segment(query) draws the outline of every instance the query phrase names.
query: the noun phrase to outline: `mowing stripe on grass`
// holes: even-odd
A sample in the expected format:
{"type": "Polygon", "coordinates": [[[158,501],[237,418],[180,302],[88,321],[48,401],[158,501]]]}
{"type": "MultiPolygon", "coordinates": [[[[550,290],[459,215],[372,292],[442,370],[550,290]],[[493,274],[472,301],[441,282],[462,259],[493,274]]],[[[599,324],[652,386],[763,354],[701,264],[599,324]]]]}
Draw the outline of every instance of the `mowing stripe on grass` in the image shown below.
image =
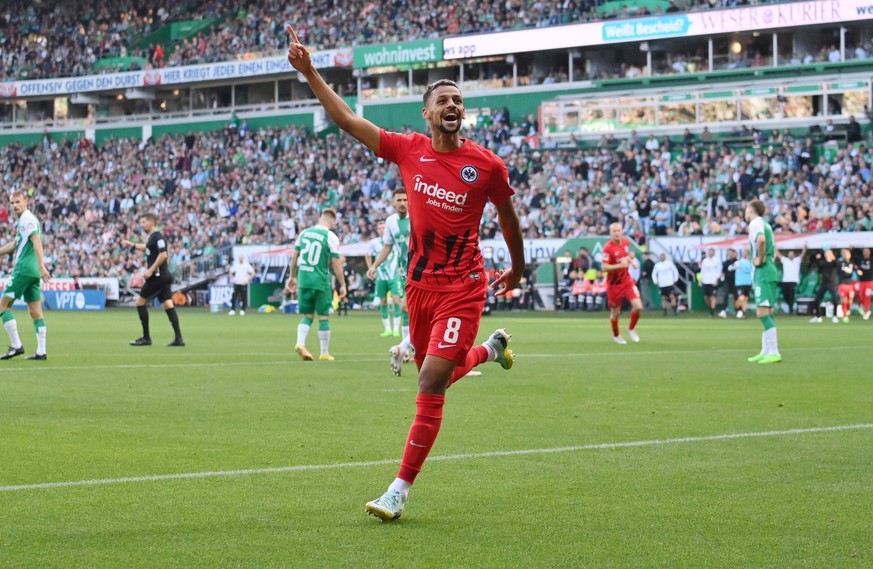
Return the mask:
{"type": "MultiPolygon", "coordinates": [[[[738,433],[704,436],[593,444],[547,448],[484,452],[436,456],[432,456],[427,460],[436,461],[463,460],[496,457],[562,453],[589,450],[601,450],[713,441],[797,435],[828,432],[873,429],[873,424],[856,424],[827,427],[801,428],[773,431],[738,433]]],[[[358,468],[399,463],[399,458],[382,460],[263,468],[156,475],[15,485],[0,486],[0,492],[10,492],[71,487],[78,487],[188,479],[220,477],[235,477],[262,474],[313,471],[348,468],[358,468]]]]}
{"type": "MultiPolygon", "coordinates": [[[[19,373],[23,369],[27,369],[28,373],[35,372],[64,371],[82,369],[128,369],[151,368],[186,368],[239,366],[243,367],[285,365],[291,363],[309,365],[326,365],[339,366],[345,364],[356,364],[364,362],[388,362],[388,357],[372,357],[373,353],[337,353],[338,360],[326,364],[301,362],[296,355],[284,360],[267,360],[219,362],[153,363],[144,363],[93,365],[88,364],[60,366],[44,365],[35,365],[0,367],[0,373],[19,373]],[[347,356],[354,359],[340,359],[347,356]],[[362,355],[370,357],[358,357],[362,355]]],[[[587,358],[606,357],[613,358],[618,351],[624,356],[641,356],[722,353],[750,353],[755,350],[744,348],[702,350],[670,350],[636,351],[631,348],[617,348],[613,351],[603,352],[553,353],[535,353],[515,352],[516,357],[525,358],[587,358]]],[[[813,347],[783,348],[782,353],[818,351],[857,350],[860,346],[813,347]]],[[[193,356],[208,356],[213,354],[198,354],[193,356]]]]}

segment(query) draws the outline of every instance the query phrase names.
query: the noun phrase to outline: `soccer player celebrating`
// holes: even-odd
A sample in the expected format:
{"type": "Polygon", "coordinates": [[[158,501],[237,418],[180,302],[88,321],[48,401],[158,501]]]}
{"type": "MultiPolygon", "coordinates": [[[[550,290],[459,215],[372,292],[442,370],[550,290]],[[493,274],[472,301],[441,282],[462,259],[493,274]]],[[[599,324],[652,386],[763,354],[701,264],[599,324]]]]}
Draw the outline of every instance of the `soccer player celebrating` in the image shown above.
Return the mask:
{"type": "Polygon", "coordinates": [[[640,339],[635,330],[642,308],[639,291],[628,271],[630,265],[639,266],[629,249],[630,241],[624,235],[621,223],[614,223],[609,226],[610,240],[603,246],[602,253],[601,269],[607,273],[607,301],[610,311],[610,321],[612,328],[614,341],[622,346],[628,343],[619,334],[619,318],[621,311],[622,300],[627,299],[631,305],[631,313],[629,326],[627,332],[632,341],[639,343],[640,339]]]}
{"type": "Polygon", "coordinates": [[[140,224],[143,230],[148,236],[147,243],[136,243],[126,239],[121,241],[122,245],[130,248],[134,251],[145,251],[147,255],[147,268],[144,275],[145,281],[136,300],[136,305],[142,328],[142,337],[130,342],[131,346],[149,346],[153,343],[150,336],[148,302],[157,296],[174,330],[174,340],[166,345],[170,347],[184,347],[185,343],[180,330],[179,321],[172,298],[172,284],[173,280],[168,265],[169,258],[166,240],[162,234],[156,230],[157,222],[157,216],[151,213],[141,215],[140,224]]]}
{"type": "Polygon", "coordinates": [[[390,348],[389,353],[391,370],[397,376],[401,375],[402,364],[408,353],[410,345],[408,306],[405,293],[406,283],[406,274],[408,270],[408,253],[410,230],[410,222],[408,214],[408,196],[406,190],[402,188],[394,190],[393,204],[396,211],[386,221],[382,239],[384,244],[382,250],[368,273],[368,277],[372,278],[371,271],[378,271],[388,256],[392,254],[396,257],[399,270],[397,279],[402,298],[401,306],[403,323],[402,328],[402,339],[400,344],[390,348]]]}
{"type": "Polygon", "coordinates": [[[778,274],[775,263],[775,243],[772,229],[764,219],[765,206],[761,200],[753,199],[746,208],[745,217],[749,224],[750,253],[753,266],[753,292],[756,305],[756,313],[763,326],[761,353],[748,358],[748,362],[763,364],[777,363],[783,361],[778,348],[777,333],[772,313],[776,300],[776,288],[778,284],[778,274]]]}
{"type": "Polygon", "coordinates": [[[51,277],[45,265],[39,220],[29,209],[27,196],[22,190],[14,190],[11,196],[12,211],[18,218],[16,229],[15,240],[0,248],[0,257],[15,253],[13,271],[0,299],[0,315],[10,340],[10,348],[0,358],[6,360],[22,355],[25,351],[18,332],[17,323],[11,309],[15,299],[21,298],[27,303],[37,336],[37,350],[26,360],[46,360],[46,327],[42,310],[40,281],[50,282],[51,277]]]}
{"type": "Polygon", "coordinates": [[[841,250],[841,257],[837,274],[838,278],[838,290],[842,313],[842,320],[845,324],[849,322],[849,316],[855,293],[854,286],[855,265],[852,259],[852,254],[849,248],[845,248],[841,250]]]}
{"type": "Polygon", "coordinates": [[[333,300],[329,267],[333,272],[340,286],[338,295],[343,299],[347,293],[343,267],[339,253],[339,238],[332,230],[337,220],[336,211],[331,208],[327,208],[322,211],[317,224],[302,231],[296,240],[289,267],[289,275],[284,291],[290,294],[296,285],[298,296],[298,312],[304,316],[298,325],[295,351],[305,362],[315,359],[305,346],[307,336],[316,313],[319,321],[318,335],[320,346],[319,361],[333,361],[335,358],[329,354],[330,334],[329,315],[333,300]]]}
{"type": "Polygon", "coordinates": [[[871,248],[864,248],[862,251],[862,258],[858,263],[856,268],[859,279],[859,287],[858,296],[864,312],[863,317],[864,320],[869,320],[871,313],[871,299],[873,299],[873,258],[871,258],[871,248]]]}
{"type": "Polygon", "coordinates": [[[510,253],[512,266],[499,274],[492,285],[500,295],[512,290],[519,283],[525,266],[521,229],[511,198],[507,167],[496,155],[458,134],[465,117],[463,94],[453,81],[442,79],[430,84],[424,92],[422,116],[431,131],[431,137],[416,133],[406,135],[386,131],[354,113],[338,94],[334,93],[311,63],[309,54],[289,25],[291,40],[287,60],[305,78],[332,120],[380,157],[397,163],[409,198],[410,229],[407,298],[410,314],[410,335],[416,350],[415,361],[419,369],[419,386],[415,418],[409,432],[398,476],[381,497],[366,504],[367,511],[385,521],[398,518],[404,510],[408,493],[436,439],[441,425],[447,387],[474,367],[486,361],[495,361],[508,370],[515,359],[508,347],[509,335],[502,329],[495,331],[486,342],[473,348],[486,298],[487,281],[478,241],[480,220],[488,200],[496,207],[499,222],[510,253]]]}

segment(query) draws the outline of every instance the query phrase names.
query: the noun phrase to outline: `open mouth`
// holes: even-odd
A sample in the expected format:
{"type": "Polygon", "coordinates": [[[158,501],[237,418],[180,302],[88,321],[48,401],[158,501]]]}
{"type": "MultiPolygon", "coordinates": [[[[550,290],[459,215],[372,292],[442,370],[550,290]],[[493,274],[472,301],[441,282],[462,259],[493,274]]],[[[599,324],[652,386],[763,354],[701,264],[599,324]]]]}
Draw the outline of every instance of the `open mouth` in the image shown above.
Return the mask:
{"type": "Polygon", "coordinates": [[[459,116],[457,113],[453,112],[449,112],[443,115],[443,120],[446,122],[455,122],[458,120],[459,116]]]}

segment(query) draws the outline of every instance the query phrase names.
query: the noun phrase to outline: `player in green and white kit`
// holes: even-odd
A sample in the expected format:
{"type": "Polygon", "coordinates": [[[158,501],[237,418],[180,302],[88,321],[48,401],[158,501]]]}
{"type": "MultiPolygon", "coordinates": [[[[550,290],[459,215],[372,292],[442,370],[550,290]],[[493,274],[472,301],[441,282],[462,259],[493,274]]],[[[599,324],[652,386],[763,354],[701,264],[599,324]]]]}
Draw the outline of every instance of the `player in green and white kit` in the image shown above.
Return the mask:
{"type": "Polygon", "coordinates": [[[745,216],[749,224],[750,255],[754,267],[753,274],[753,293],[757,308],[757,315],[764,329],[762,336],[762,351],[758,355],[748,358],[749,362],[762,364],[777,363],[783,361],[778,349],[777,333],[773,317],[772,310],[776,303],[776,292],[778,284],[778,275],[775,263],[775,242],[772,229],[763,217],[766,207],[760,200],[755,199],[750,202],[745,211],[745,216]]]}
{"type": "Polygon", "coordinates": [[[340,285],[340,298],[346,297],[346,286],[339,251],[339,239],[332,230],[336,223],[336,211],[331,208],[323,210],[316,225],[303,230],[296,241],[289,266],[289,277],[285,287],[285,292],[290,294],[296,285],[298,296],[298,312],[304,316],[297,329],[296,353],[305,361],[313,361],[313,356],[305,347],[306,338],[316,313],[319,320],[320,361],[331,361],[336,359],[329,354],[330,331],[329,316],[333,299],[333,289],[329,271],[332,270],[340,285]]]}
{"type": "Polygon", "coordinates": [[[373,279],[377,268],[387,259],[392,250],[397,257],[399,286],[402,296],[402,328],[401,333],[402,339],[399,345],[391,347],[389,351],[391,368],[393,373],[399,376],[401,372],[401,366],[404,360],[409,361],[410,340],[409,333],[409,317],[405,291],[408,266],[408,253],[410,230],[410,220],[408,214],[408,197],[405,188],[397,188],[393,193],[393,206],[396,212],[386,219],[383,240],[385,244],[381,253],[368,271],[368,277],[373,279]]]}
{"type": "MultiPolygon", "coordinates": [[[[384,261],[375,270],[375,296],[380,299],[380,313],[384,329],[381,335],[382,337],[395,336],[401,336],[401,323],[402,299],[405,294],[402,290],[398,272],[398,254],[396,249],[389,243],[387,246],[390,252],[384,261]],[[387,296],[390,291],[392,298],[392,303],[390,307],[390,315],[387,296]],[[394,324],[392,332],[392,319],[394,324]]],[[[385,222],[379,221],[377,225],[378,236],[370,240],[368,253],[365,257],[368,269],[373,266],[374,260],[378,258],[386,244],[384,240],[385,230],[385,222]]]]}
{"type": "Polygon", "coordinates": [[[6,360],[22,355],[25,351],[19,336],[17,323],[11,310],[12,305],[17,298],[21,298],[27,303],[37,336],[37,348],[35,353],[25,359],[32,360],[46,360],[46,328],[41,305],[41,280],[48,282],[52,279],[45,265],[39,221],[28,208],[28,198],[22,191],[16,190],[10,195],[13,212],[18,217],[15,240],[0,248],[0,255],[8,255],[14,252],[14,268],[0,299],[0,315],[10,339],[10,348],[0,358],[6,360]]]}

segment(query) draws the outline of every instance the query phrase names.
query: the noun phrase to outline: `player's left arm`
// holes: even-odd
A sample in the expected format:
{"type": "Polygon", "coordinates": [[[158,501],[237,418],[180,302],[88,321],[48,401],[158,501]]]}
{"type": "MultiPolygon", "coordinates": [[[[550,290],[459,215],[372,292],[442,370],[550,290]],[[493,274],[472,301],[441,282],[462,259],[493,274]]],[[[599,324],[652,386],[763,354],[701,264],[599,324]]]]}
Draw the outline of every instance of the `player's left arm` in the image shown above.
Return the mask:
{"type": "Polygon", "coordinates": [[[30,237],[36,256],[40,272],[41,277],[45,282],[49,282],[51,280],[51,276],[44,262],[44,251],[40,237],[38,233],[32,233],[30,237]]]}
{"type": "Polygon", "coordinates": [[[299,250],[295,248],[291,254],[291,258],[289,264],[289,276],[286,282],[285,291],[287,293],[292,293],[293,289],[296,285],[297,277],[296,279],[298,256],[299,258],[299,250]]]}
{"type": "Polygon", "coordinates": [[[516,287],[523,275],[525,266],[523,238],[519,220],[511,198],[508,197],[496,205],[498,216],[498,223],[510,254],[511,268],[498,274],[496,279],[491,285],[497,295],[503,295],[516,287]]]}
{"type": "Polygon", "coordinates": [[[347,290],[344,273],[343,272],[343,266],[341,261],[339,257],[333,257],[331,260],[332,268],[337,280],[340,285],[339,296],[342,298],[346,298],[347,294],[347,290]]]}

